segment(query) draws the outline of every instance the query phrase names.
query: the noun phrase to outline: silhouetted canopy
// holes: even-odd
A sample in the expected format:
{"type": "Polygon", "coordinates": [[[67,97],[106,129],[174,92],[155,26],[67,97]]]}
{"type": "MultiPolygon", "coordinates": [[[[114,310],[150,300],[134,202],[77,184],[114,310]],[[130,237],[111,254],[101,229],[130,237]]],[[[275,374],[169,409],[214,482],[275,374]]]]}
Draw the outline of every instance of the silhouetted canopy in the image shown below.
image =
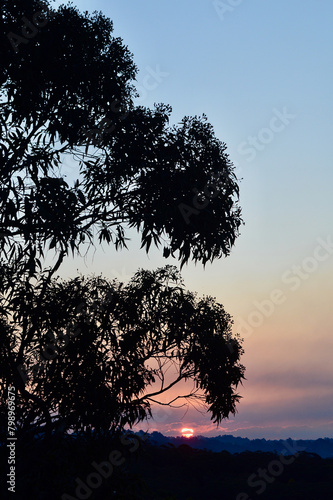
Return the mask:
{"type": "Polygon", "coordinates": [[[58,279],[52,280],[45,293],[41,287],[30,302],[32,306],[38,305],[38,316],[33,306],[28,312],[25,305],[27,291],[23,284],[18,292],[12,314],[13,322],[1,316],[2,331],[6,330],[7,343],[1,346],[0,353],[1,378],[17,379],[17,387],[23,384],[25,388],[17,400],[18,422],[22,429],[28,429],[33,422],[41,429],[43,425],[53,428],[61,423],[63,428],[77,431],[123,429],[125,425],[133,425],[151,416],[151,404],[182,404],[189,400],[203,404],[216,424],[236,411],[236,404],[240,398],[235,389],[244,377],[244,368],[239,361],[243,352],[239,338],[231,333],[232,319],[212,297],[197,298],[195,294],[185,290],[179,271],[171,265],[154,271],[139,270],[127,285],[100,277],[83,278],[79,277],[66,281],[58,279]],[[16,374],[5,360],[20,349],[23,354],[23,363],[16,374]],[[193,381],[184,395],[178,387],[178,397],[169,390],[183,380],[193,381]],[[43,293],[42,305],[38,300],[39,293],[43,293]],[[168,401],[158,398],[165,394],[169,397],[168,401]],[[33,333],[27,342],[27,332],[33,333]]]}
{"type": "Polygon", "coordinates": [[[83,242],[107,241],[120,248],[126,246],[126,227],[135,227],[141,234],[142,246],[148,251],[151,244],[162,245],[165,256],[176,255],[184,265],[190,258],[203,263],[229,254],[241,224],[240,209],[237,204],[238,184],[224,143],[217,139],[206,117],[185,117],[178,125],[170,126],[171,106],[159,104],[152,109],[134,105],[136,68],[130,52],[121,39],[112,36],[112,22],[101,13],[81,14],[74,6],[65,6],[36,15],[43,5],[48,9],[48,2],[10,0],[2,2],[2,32],[7,34],[2,41],[4,50],[1,56],[1,104],[0,235],[0,256],[34,273],[47,248],[56,249],[60,260],[70,251],[79,252],[83,242]],[[22,17],[41,24],[36,33],[23,26],[22,17]],[[71,179],[61,173],[64,160],[72,165],[71,179]],[[22,42],[13,35],[21,36],[25,29],[31,37],[22,42]]]}

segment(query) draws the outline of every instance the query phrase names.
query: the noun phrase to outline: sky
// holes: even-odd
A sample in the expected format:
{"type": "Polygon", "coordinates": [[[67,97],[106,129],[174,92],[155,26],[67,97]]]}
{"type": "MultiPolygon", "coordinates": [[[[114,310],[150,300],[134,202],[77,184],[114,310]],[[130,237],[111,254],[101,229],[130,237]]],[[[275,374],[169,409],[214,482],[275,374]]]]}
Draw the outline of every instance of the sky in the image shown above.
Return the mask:
{"type": "MultiPolygon", "coordinates": [[[[114,21],[114,36],[120,36],[131,51],[138,69],[137,86],[140,96],[136,103],[151,107],[158,101],[173,107],[172,121],[177,124],[183,117],[206,114],[218,138],[227,144],[227,151],[240,179],[240,203],[245,223],[230,256],[203,267],[191,263],[181,270],[187,288],[202,295],[213,295],[234,319],[234,328],[244,339],[242,363],[246,366],[246,380],[238,392],[243,396],[236,416],[224,421],[218,428],[211,422],[209,414],[193,409],[156,409],[153,419],[141,427],[150,431],[157,430],[167,435],[179,435],[181,427],[192,427],[196,434],[211,436],[225,433],[243,437],[311,439],[333,436],[333,352],[332,309],[333,229],[332,225],[333,143],[331,136],[333,111],[332,20],[333,4],[330,0],[252,1],[164,0],[74,0],[80,11],[101,11],[114,21]]],[[[167,264],[179,265],[176,260],[164,259],[161,251],[155,249],[146,255],[134,233],[128,251],[117,252],[110,247],[97,248],[84,259],[67,259],[60,272],[63,277],[74,276],[78,270],[85,274],[96,273],[126,281],[140,268],[154,269],[167,264]]],[[[63,167],[70,176],[71,164],[63,167]]]]}

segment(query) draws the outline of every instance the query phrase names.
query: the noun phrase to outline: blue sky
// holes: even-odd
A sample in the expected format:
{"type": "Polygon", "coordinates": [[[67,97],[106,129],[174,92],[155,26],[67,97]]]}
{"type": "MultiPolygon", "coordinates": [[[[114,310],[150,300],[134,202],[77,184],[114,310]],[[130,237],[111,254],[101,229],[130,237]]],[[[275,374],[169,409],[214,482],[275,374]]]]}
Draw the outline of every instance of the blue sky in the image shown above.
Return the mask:
{"type": "MultiPolygon", "coordinates": [[[[151,0],[75,0],[74,4],[82,11],[100,10],[114,21],[114,35],[122,38],[134,55],[134,60],[140,70],[136,80],[141,95],[137,103],[152,107],[155,102],[165,102],[173,107],[172,122],[177,123],[186,115],[206,114],[218,137],[227,144],[229,154],[240,178],[240,202],[245,222],[231,256],[206,267],[188,265],[182,273],[188,288],[217,298],[235,319],[235,329],[245,337],[243,362],[247,368],[247,380],[239,392],[244,396],[237,415],[219,429],[211,427],[209,417],[190,410],[183,418],[184,412],[168,412],[150,423],[150,428],[175,435],[182,426],[196,427],[196,432],[211,435],[226,432],[249,437],[332,437],[333,425],[332,357],[333,345],[331,303],[333,258],[329,241],[333,236],[332,218],[333,152],[332,129],[333,107],[332,31],[333,3],[327,0],[234,1],[215,2],[204,0],[158,2],[151,0]],[[270,301],[275,289],[280,291],[280,304],[270,301]]],[[[156,249],[147,257],[134,236],[127,252],[116,253],[114,249],[105,247],[89,254],[85,261],[68,259],[62,270],[62,276],[74,275],[78,269],[86,274],[94,272],[126,280],[140,267],[152,269],[174,261],[166,261],[156,249]]]]}

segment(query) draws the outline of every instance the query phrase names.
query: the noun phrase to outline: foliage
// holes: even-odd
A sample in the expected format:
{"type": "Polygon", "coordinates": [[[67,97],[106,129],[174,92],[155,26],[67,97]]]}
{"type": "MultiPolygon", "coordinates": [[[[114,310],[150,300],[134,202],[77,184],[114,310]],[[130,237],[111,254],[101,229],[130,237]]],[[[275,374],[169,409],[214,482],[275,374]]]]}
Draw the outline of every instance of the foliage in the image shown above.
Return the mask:
{"type": "Polygon", "coordinates": [[[42,4],[47,8],[48,2],[2,0],[2,43],[5,48],[1,62],[1,108],[0,233],[0,255],[22,271],[27,269],[32,276],[41,266],[40,259],[48,249],[56,250],[60,261],[71,251],[77,253],[85,242],[91,244],[97,240],[112,243],[118,248],[126,246],[126,227],[134,227],[141,232],[142,246],[148,251],[152,242],[157,246],[164,242],[164,256],[177,254],[183,265],[191,258],[203,263],[229,254],[241,223],[240,210],[237,204],[238,184],[225,145],[215,137],[213,129],[205,117],[185,117],[178,126],[168,126],[172,107],[160,104],[151,109],[134,105],[136,68],[131,54],[120,38],[112,37],[113,23],[101,13],[82,14],[71,5],[49,10],[49,20],[27,44],[21,42],[15,54],[7,33],[21,33],[22,17],[32,20],[42,4]],[[61,171],[65,160],[73,165],[71,177],[67,179],[61,171]],[[184,217],[181,206],[190,211],[191,217],[184,217]],[[195,206],[192,200],[196,191],[195,206]]]}
{"type": "MultiPolygon", "coordinates": [[[[204,403],[216,424],[235,411],[240,397],[235,390],[244,377],[244,368],[239,362],[242,351],[240,340],[231,335],[232,319],[212,297],[197,298],[194,294],[185,290],[179,272],[171,265],[154,271],[138,271],[127,285],[99,277],[84,278],[80,277],[67,281],[52,280],[39,307],[27,311],[24,302],[26,291],[23,285],[12,302],[13,310],[7,310],[7,318],[2,317],[3,327],[7,329],[6,343],[0,352],[3,379],[25,383],[21,398],[17,402],[20,429],[24,430],[35,424],[41,429],[44,424],[52,428],[62,426],[62,430],[87,431],[101,431],[122,429],[126,425],[132,425],[151,416],[151,403],[169,404],[158,399],[182,380],[193,380],[195,388],[172,399],[172,404],[177,401],[198,400],[204,403]],[[21,381],[14,359],[21,352],[21,381]],[[5,363],[5,357],[13,362],[5,363]]],[[[33,300],[38,301],[38,293],[33,300]]]]}
{"type": "MultiPolygon", "coordinates": [[[[12,383],[17,388],[16,417],[20,437],[45,432],[46,440],[70,430],[92,437],[93,432],[117,431],[151,416],[151,403],[163,404],[158,398],[182,380],[193,380],[194,389],[164,404],[172,404],[193,399],[204,402],[216,424],[235,411],[239,397],[235,390],[244,377],[244,368],[239,362],[242,351],[240,339],[231,337],[231,318],[212,297],[197,299],[195,294],[185,291],[177,270],[169,266],[153,272],[139,271],[127,286],[101,277],[83,278],[62,281],[54,277],[67,254],[79,255],[93,244],[105,242],[119,249],[126,247],[128,227],[140,232],[142,246],[148,252],[152,244],[163,247],[163,255],[177,258],[182,266],[191,259],[204,264],[230,254],[242,222],[238,199],[238,182],[224,143],[217,139],[206,117],[184,117],[177,125],[171,125],[171,106],[157,103],[153,109],[135,105],[137,69],[131,53],[120,38],[113,37],[113,22],[101,13],[81,13],[71,4],[53,9],[47,0],[0,0],[1,10],[0,32],[3,49],[0,58],[0,365],[1,418],[5,415],[6,390],[12,383]],[[45,261],[53,252],[57,260],[47,269],[45,261]],[[166,372],[171,365],[175,378],[170,381],[166,372]],[[71,166],[70,174],[64,175],[64,165],[71,166]]],[[[47,488],[40,491],[37,479],[32,481],[36,496],[43,497],[47,488]]],[[[54,447],[54,456],[62,453],[54,447]]],[[[43,457],[49,456],[45,447],[43,457]]]]}

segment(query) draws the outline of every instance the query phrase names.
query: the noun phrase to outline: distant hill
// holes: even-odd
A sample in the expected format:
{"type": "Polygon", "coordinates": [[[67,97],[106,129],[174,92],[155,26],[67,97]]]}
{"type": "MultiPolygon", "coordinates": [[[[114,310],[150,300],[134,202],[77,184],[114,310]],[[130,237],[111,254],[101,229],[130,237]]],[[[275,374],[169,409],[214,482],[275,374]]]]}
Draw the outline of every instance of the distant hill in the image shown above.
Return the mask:
{"type": "MultiPolygon", "coordinates": [[[[333,439],[327,438],[322,438],[315,440],[293,440],[290,438],[286,440],[281,440],[251,439],[239,437],[235,437],[231,435],[222,435],[214,437],[195,436],[191,438],[177,437],[168,437],[158,432],[149,433],[148,438],[151,443],[158,446],[170,443],[177,447],[183,444],[185,444],[195,449],[206,450],[215,452],[226,451],[233,454],[248,451],[254,452],[258,451],[265,452],[271,452],[279,454],[288,455],[292,455],[292,445],[296,445],[298,450],[308,453],[314,453],[323,458],[333,458],[333,439]],[[288,443],[291,448],[288,450],[288,443]]],[[[144,435],[143,431],[139,431],[137,435],[144,435]]]]}

